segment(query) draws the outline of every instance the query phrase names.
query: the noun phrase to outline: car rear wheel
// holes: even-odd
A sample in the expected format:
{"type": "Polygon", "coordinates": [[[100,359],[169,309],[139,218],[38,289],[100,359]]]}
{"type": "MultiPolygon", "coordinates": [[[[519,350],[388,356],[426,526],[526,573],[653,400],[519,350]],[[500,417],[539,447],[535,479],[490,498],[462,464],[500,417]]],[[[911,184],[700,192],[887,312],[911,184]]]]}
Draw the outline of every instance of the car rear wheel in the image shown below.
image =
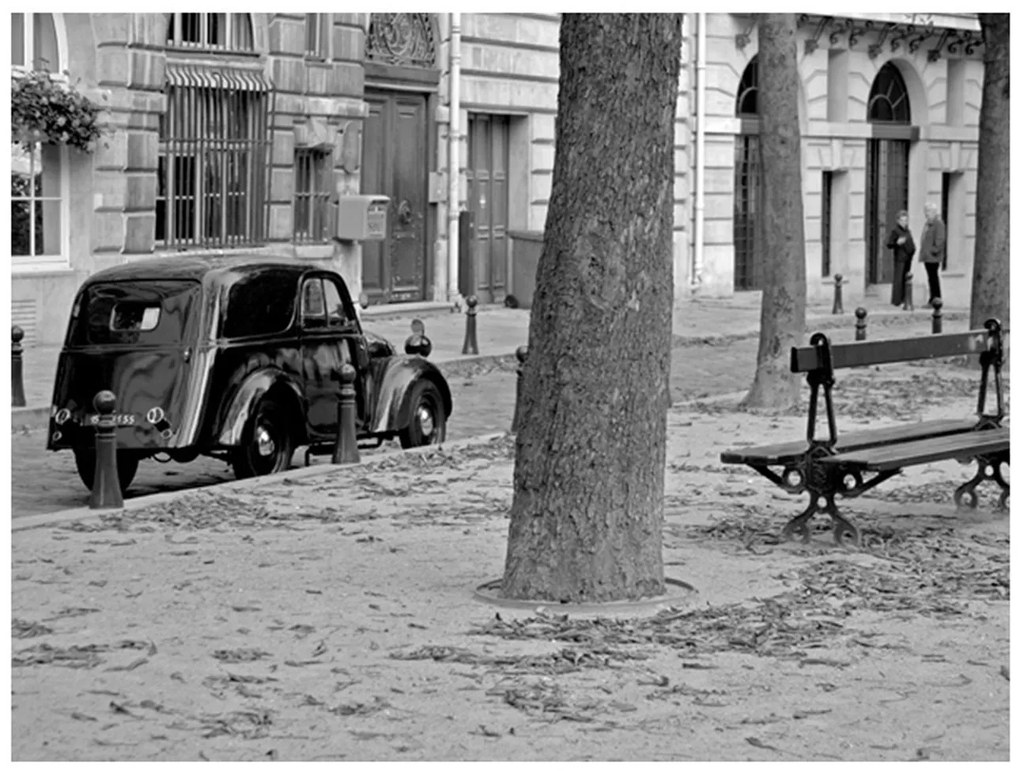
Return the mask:
{"type": "Polygon", "coordinates": [[[432,444],[437,444],[444,440],[446,423],[444,404],[440,393],[435,384],[427,380],[420,380],[413,386],[409,395],[410,417],[408,425],[399,431],[401,445],[404,449],[432,444]]]}
{"type": "MultiPolygon", "coordinates": [[[[94,448],[75,448],[74,452],[76,469],[81,480],[86,487],[91,491],[94,480],[96,458],[94,448]]],[[[136,474],[140,459],[138,455],[123,451],[117,451],[117,469],[119,485],[122,493],[126,492],[136,474]]]]}
{"type": "Polygon", "coordinates": [[[294,448],[293,437],[287,425],[287,410],[271,396],[264,396],[256,405],[242,433],[241,444],[233,453],[232,460],[235,475],[238,479],[242,479],[276,473],[289,467],[294,448]]]}

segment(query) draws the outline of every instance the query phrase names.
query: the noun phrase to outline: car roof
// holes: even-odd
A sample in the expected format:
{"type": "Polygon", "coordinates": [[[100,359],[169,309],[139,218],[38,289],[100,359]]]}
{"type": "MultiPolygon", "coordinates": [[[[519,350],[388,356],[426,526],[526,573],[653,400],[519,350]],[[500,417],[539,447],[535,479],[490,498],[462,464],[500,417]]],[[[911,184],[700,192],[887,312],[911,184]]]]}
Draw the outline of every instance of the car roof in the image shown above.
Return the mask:
{"type": "Polygon", "coordinates": [[[193,280],[211,283],[232,283],[242,276],[268,269],[284,270],[298,276],[308,271],[321,269],[320,265],[313,263],[299,263],[285,256],[265,254],[215,255],[190,255],[185,253],[133,261],[108,268],[91,275],[84,283],[89,284],[128,280],[149,280],[170,279],[193,280]]]}

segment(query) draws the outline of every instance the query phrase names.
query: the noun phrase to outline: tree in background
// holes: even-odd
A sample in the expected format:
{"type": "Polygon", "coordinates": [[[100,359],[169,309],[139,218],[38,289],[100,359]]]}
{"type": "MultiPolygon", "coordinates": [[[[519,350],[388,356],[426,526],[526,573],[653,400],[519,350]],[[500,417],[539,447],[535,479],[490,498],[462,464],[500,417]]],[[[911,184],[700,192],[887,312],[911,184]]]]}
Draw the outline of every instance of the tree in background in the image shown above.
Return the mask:
{"type": "Polygon", "coordinates": [[[1009,46],[1010,40],[1009,13],[995,14],[978,14],[984,41],[984,73],[979,125],[979,148],[977,178],[975,250],[971,297],[971,328],[980,328],[988,318],[995,317],[1008,325],[1009,315],[1009,169],[1010,122],[1009,117],[1009,46]]]}
{"type": "Polygon", "coordinates": [[[755,377],[749,392],[743,402],[744,406],[783,409],[796,405],[801,381],[789,371],[789,348],[802,344],[805,329],[806,289],[804,234],[797,90],[798,84],[796,33],[796,16],[792,14],[758,14],[758,103],[761,120],[761,169],[763,212],[763,278],[760,336],[755,377]]]}
{"type": "Polygon", "coordinates": [[[504,597],[558,601],[593,602],[663,594],[662,532],[673,291],[673,235],[675,119],[680,65],[681,15],[642,14],[566,14],[561,20],[559,93],[552,187],[529,330],[529,356],[523,377],[509,538],[501,592],[504,597]]]}

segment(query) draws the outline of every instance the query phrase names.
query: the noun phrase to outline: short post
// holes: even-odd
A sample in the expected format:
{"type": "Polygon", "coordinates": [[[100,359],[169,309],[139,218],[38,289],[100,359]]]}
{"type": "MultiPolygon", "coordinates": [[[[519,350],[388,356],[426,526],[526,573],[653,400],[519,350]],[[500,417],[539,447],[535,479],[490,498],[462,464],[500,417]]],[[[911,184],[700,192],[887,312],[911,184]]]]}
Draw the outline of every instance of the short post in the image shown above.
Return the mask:
{"type": "Polygon", "coordinates": [[[356,409],[356,394],[354,384],[356,373],[355,368],[348,363],[343,363],[333,374],[333,378],[339,381],[337,417],[337,436],[332,459],[333,464],[350,464],[361,462],[357,444],[356,427],[357,414],[356,409]]]}
{"type": "Polygon", "coordinates": [[[123,508],[123,499],[119,479],[117,463],[116,432],[116,424],[112,416],[114,412],[116,399],[115,394],[108,390],[102,390],[95,397],[92,404],[99,416],[95,425],[95,466],[89,506],[90,509],[116,509],[123,508]]]}
{"type": "Polygon", "coordinates": [[[465,302],[467,306],[466,317],[466,331],[462,354],[467,355],[472,354],[477,356],[478,352],[476,321],[478,300],[475,295],[471,295],[466,298],[465,302]]]}
{"type": "Polygon", "coordinates": [[[12,369],[11,373],[12,379],[12,407],[21,407],[26,406],[23,381],[23,347],[21,342],[24,337],[24,331],[18,325],[12,325],[12,369]]]}
{"type": "Polygon", "coordinates": [[[932,319],[932,334],[938,334],[942,333],[942,311],[943,301],[939,298],[934,298],[932,301],[933,310],[932,319]]]}
{"type": "Polygon", "coordinates": [[[907,272],[905,276],[904,289],[904,310],[914,311],[914,307],[912,299],[912,281],[913,275],[911,272],[907,272]]]}
{"type": "Polygon", "coordinates": [[[414,318],[411,323],[412,334],[405,340],[404,351],[409,355],[419,355],[424,357],[428,356],[432,349],[431,341],[425,335],[425,330],[423,322],[420,319],[414,318]]]}
{"type": "Polygon", "coordinates": [[[856,320],[855,329],[855,340],[860,341],[866,340],[867,314],[867,310],[863,307],[858,307],[855,311],[856,320]]]}
{"type": "Polygon", "coordinates": [[[519,428],[521,409],[522,383],[523,379],[524,369],[528,355],[528,350],[527,346],[519,346],[516,350],[515,354],[518,362],[514,412],[510,431],[515,434],[519,428]]]}
{"type": "Polygon", "coordinates": [[[843,276],[837,273],[834,277],[834,301],[832,311],[833,315],[844,313],[842,297],[842,292],[843,276]]]}

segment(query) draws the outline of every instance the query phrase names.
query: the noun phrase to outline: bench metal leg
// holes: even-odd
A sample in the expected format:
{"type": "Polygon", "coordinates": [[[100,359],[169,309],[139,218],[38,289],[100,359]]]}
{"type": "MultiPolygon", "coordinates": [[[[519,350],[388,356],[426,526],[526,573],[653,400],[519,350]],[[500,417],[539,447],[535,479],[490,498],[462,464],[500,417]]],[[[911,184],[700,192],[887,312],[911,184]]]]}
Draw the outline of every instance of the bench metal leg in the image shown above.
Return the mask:
{"type": "Polygon", "coordinates": [[[998,504],[999,508],[1007,508],[1009,497],[1009,484],[1005,479],[1002,473],[1002,465],[1008,465],[1008,457],[1004,459],[1000,456],[990,457],[979,456],[975,459],[978,463],[978,470],[974,477],[958,487],[954,493],[954,501],[958,507],[977,508],[979,497],[975,489],[988,478],[997,482],[1001,490],[998,504]]]}
{"type": "Polygon", "coordinates": [[[807,523],[818,512],[828,514],[833,521],[833,533],[836,543],[842,546],[847,545],[860,546],[860,534],[858,529],[848,520],[839,513],[833,495],[821,494],[814,491],[809,491],[810,501],[806,510],[789,521],[782,530],[783,537],[788,540],[798,537],[805,543],[810,540],[810,531],[807,523]]]}

